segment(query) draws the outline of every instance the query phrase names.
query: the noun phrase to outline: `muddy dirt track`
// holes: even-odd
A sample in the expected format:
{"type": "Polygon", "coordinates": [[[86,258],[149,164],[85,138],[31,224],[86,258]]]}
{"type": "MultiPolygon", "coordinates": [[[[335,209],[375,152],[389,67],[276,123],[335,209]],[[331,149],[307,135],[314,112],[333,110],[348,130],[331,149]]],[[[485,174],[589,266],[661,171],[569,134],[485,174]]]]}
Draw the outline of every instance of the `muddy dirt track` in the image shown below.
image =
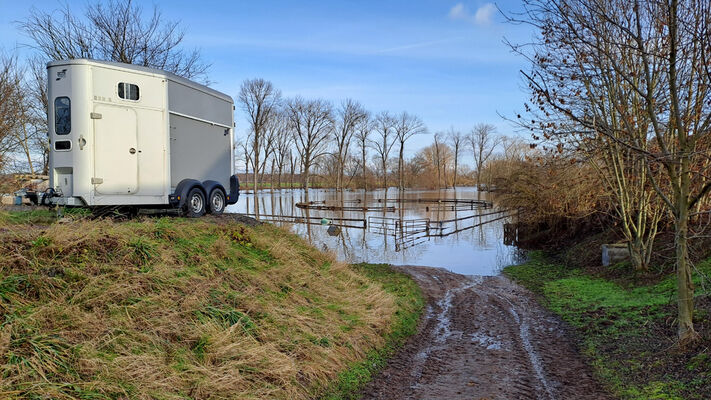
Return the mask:
{"type": "Polygon", "coordinates": [[[490,277],[468,277],[440,269],[421,267],[396,267],[412,276],[422,288],[427,300],[427,306],[420,330],[364,391],[363,398],[368,399],[604,399],[610,398],[592,377],[590,369],[585,365],[570,339],[566,337],[562,324],[535,301],[531,293],[502,276],[490,277]]]}

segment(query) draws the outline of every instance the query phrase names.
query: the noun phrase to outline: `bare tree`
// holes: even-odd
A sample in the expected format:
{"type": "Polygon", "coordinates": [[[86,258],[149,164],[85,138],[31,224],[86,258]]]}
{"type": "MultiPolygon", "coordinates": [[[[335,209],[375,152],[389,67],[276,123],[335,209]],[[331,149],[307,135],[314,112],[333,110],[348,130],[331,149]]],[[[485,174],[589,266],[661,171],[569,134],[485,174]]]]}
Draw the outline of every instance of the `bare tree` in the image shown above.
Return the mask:
{"type": "Polygon", "coordinates": [[[148,15],[144,15],[142,7],[129,0],[111,0],[107,2],[98,2],[88,5],[81,17],[67,5],[51,14],[32,8],[30,16],[19,24],[20,29],[34,41],[35,46],[50,60],[88,58],[113,61],[139,65],[166,70],[188,78],[205,78],[208,66],[202,62],[199,50],[186,51],[181,47],[185,34],[178,22],[165,20],[156,5],[148,15]]]}
{"type": "MultiPolygon", "coordinates": [[[[277,107],[270,115],[264,129],[263,142],[264,156],[260,168],[260,181],[264,181],[264,177],[267,165],[271,162],[273,167],[275,166],[276,158],[277,146],[279,138],[285,131],[288,132],[288,124],[284,113],[277,107]]],[[[273,172],[272,170],[270,178],[273,178],[273,172]]]]}
{"type": "Polygon", "coordinates": [[[449,146],[443,143],[444,133],[435,133],[433,143],[417,152],[408,164],[409,171],[413,176],[417,176],[420,185],[440,189],[442,188],[444,171],[446,167],[447,160],[452,158],[449,146]]]}
{"type": "Polygon", "coordinates": [[[453,181],[452,185],[455,189],[457,185],[458,167],[459,159],[462,148],[465,142],[465,137],[461,131],[455,130],[452,126],[448,133],[448,140],[452,148],[453,152],[454,169],[453,170],[453,181]]]}
{"type": "Polygon", "coordinates": [[[4,168],[8,161],[8,154],[12,152],[16,147],[15,133],[20,125],[19,117],[23,110],[22,91],[22,74],[20,73],[16,58],[12,56],[0,54],[0,168],[4,168]]]}
{"type": "MultiPolygon", "coordinates": [[[[260,158],[263,150],[266,154],[266,145],[267,127],[276,112],[280,102],[280,92],[273,86],[271,82],[261,79],[246,80],[242,83],[238,99],[247,115],[250,131],[251,157],[253,173],[253,186],[255,197],[258,189],[258,177],[260,170],[260,158]]],[[[255,200],[255,213],[258,214],[258,204],[255,200]]]]}
{"type": "Polygon", "coordinates": [[[336,147],[336,161],[337,173],[336,189],[341,191],[343,184],[344,166],[347,159],[351,141],[352,138],[362,120],[366,118],[367,114],[365,110],[358,102],[351,99],[345,99],[337,111],[337,119],[335,128],[333,131],[333,136],[336,147]]]}
{"type": "Polygon", "coordinates": [[[381,165],[383,178],[383,185],[385,189],[385,194],[387,197],[387,170],[387,164],[390,152],[395,142],[395,127],[397,122],[395,118],[390,115],[386,110],[377,115],[374,121],[374,129],[379,137],[375,140],[371,140],[371,145],[375,150],[381,165]]]}
{"type": "Polygon", "coordinates": [[[540,129],[552,121],[533,119],[530,126],[545,135],[566,135],[572,125],[579,132],[587,132],[592,137],[603,135],[612,154],[619,154],[619,150],[609,147],[619,145],[619,149],[633,151],[643,159],[647,179],[673,218],[675,235],[675,252],[677,279],[678,337],[680,345],[699,339],[693,325],[694,291],[688,244],[691,212],[710,190],[708,153],[703,151],[711,136],[711,3],[704,1],[665,0],[646,2],[637,0],[563,1],[528,0],[526,20],[542,32],[539,42],[528,48],[513,46],[532,61],[532,72],[525,75],[535,106],[533,111],[565,118],[569,125],[553,124],[548,130],[540,129]]]}
{"type": "Polygon", "coordinates": [[[476,170],[476,176],[477,188],[481,190],[481,173],[487,160],[490,158],[500,141],[499,137],[494,136],[496,129],[493,125],[481,123],[476,125],[467,137],[468,144],[473,153],[474,162],[476,170]]]}
{"type": "Polygon", "coordinates": [[[242,154],[245,164],[245,180],[249,180],[249,166],[253,164],[252,159],[252,147],[249,143],[252,141],[251,134],[243,141],[239,141],[242,152],[242,154]]]}
{"type": "Polygon", "coordinates": [[[274,157],[277,169],[277,185],[281,191],[282,186],[282,176],[286,165],[291,154],[291,148],[294,143],[293,133],[289,129],[288,119],[286,113],[280,112],[274,117],[275,124],[278,124],[278,129],[276,129],[276,136],[274,140],[274,157]]]}
{"type": "Polygon", "coordinates": [[[367,150],[370,145],[370,141],[369,137],[373,129],[373,120],[372,122],[368,113],[364,117],[357,126],[354,135],[358,149],[360,150],[361,159],[360,160],[364,192],[367,191],[367,150]]]}
{"type": "Polygon", "coordinates": [[[434,137],[434,149],[433,160],[437,175],[437,187],[439,190],[442,186],[441,184],[442,178],[443,154],[444,153],[443,149],[444,145],[442,141],[443,134],[438,132],[434,137]]]}
{"type": "Polygon", "coordinates": [[[294,177],[296,169],[296,165],[298,165],[299,161],[292,151],[290,149],[289,154],[290,176],[290,188],[294,188],[294,177]]]}
{"type": "Polygon", "coordinates": [[[333,129],[333,113],[331,104],[323,100],[307,100],[297,97],[287,102],[286,109],[290,128],[294,134],[296,148],[300,156],[302,169],[301,170],[303,185],[304,189],[308,190],[310,183],[310,170],[327,151],[328,138],[333,129]]]}
{"type": "Polygon", "coordinates": [[[503,159],[509,161],[523,161],[526,155],[530,150],[530,144],[520,138],[516,137],[502,136],[501,139],[501,146],[503,150],[503,159]]]}
{"type": "Polygon", "coordinates": [[[48,105],[47,101],[46,63],[38,56],[33,56],[28,61],[28,76],[25,84],[28,107],[28,111],[30,115],[32,133],[30,147],[32,148],[33,158],[40,157],[35,162],[39,162],[39,166],[42,174],[47,175],[49,171],[49,142],[48,137],[47,114],[48,105]]]}
{"type": "Polygon", "coordinates": [[[397,118],[395,128],[396,137],[399,143],[398,164],[398,187],[400,191],[404,191],[404,148],[406,141],[415,135],[426,133],[426,127],[419,117],[409,114],[406,112],[402,112],[397,118]]]}

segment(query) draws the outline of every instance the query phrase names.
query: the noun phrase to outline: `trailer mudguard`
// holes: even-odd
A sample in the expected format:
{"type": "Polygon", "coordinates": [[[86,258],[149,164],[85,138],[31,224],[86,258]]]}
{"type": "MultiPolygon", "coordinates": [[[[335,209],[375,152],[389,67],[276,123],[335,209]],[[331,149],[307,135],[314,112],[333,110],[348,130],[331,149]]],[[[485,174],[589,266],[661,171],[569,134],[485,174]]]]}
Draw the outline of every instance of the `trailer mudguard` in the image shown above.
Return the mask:
{"type": "Polygon", "coordinates": [[[227,197],[227,193],[223,186],[219,182],[212,180],[207,180],[202,183],[202,185],[206,194],[206,199],[209,199],[210,193],[216,188],[220,188],[227,197]]]}
{"type": "Polygon", "coordinates": [[[182,208],[185,204],[188,193],[191,189],[195,187],[199,187],[203,192],[205,196],[205,199],[207,199],[207,193],[205,193],[205,189],[200,181],[193,179],[185,179],[180,181],[176,187],[175,192],[169,196],[170,205],[177,208],[182,208]]]}
{"type": "Polygon", "coordinates": [[[230,191],[227,197],[227,204],[230,205],[237,203],[239,196],[239,188],[240,190],[239,180],[236,174],[230,177],[230,191]]]}

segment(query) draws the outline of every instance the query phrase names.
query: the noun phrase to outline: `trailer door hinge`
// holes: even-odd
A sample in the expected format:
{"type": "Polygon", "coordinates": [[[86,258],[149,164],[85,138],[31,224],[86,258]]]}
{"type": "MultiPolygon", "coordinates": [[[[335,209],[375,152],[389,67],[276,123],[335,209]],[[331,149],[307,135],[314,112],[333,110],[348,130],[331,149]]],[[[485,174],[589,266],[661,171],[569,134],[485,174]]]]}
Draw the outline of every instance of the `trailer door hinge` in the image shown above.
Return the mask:
{"type": "Polygon", "coordinates": [[[102,115],[101,113],[91,112],[90,114],[90,118],[93,119],[102,119],[102,115]]]}
{"type": "Polygon", "coordinates": [[[91,184],[101,184],[103,183],[103,179],[101,178],[96,178],[92,177],[91,180],[91,184]]]}

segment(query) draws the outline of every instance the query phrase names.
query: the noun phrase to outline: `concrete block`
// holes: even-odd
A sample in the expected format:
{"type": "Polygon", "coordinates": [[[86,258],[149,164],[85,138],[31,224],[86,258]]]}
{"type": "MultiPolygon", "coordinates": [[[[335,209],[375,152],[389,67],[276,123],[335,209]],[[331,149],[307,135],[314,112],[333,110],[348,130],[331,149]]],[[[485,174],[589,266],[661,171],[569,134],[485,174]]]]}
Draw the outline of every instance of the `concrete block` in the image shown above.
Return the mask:
{"type": "Polygon", "coordinates": [[[619,244],[602,244],[602,262],[603,266],[608,266],[613,265],[620,262],[628,260],[630,256],[627,244],[623,243],[619,244]]]}

